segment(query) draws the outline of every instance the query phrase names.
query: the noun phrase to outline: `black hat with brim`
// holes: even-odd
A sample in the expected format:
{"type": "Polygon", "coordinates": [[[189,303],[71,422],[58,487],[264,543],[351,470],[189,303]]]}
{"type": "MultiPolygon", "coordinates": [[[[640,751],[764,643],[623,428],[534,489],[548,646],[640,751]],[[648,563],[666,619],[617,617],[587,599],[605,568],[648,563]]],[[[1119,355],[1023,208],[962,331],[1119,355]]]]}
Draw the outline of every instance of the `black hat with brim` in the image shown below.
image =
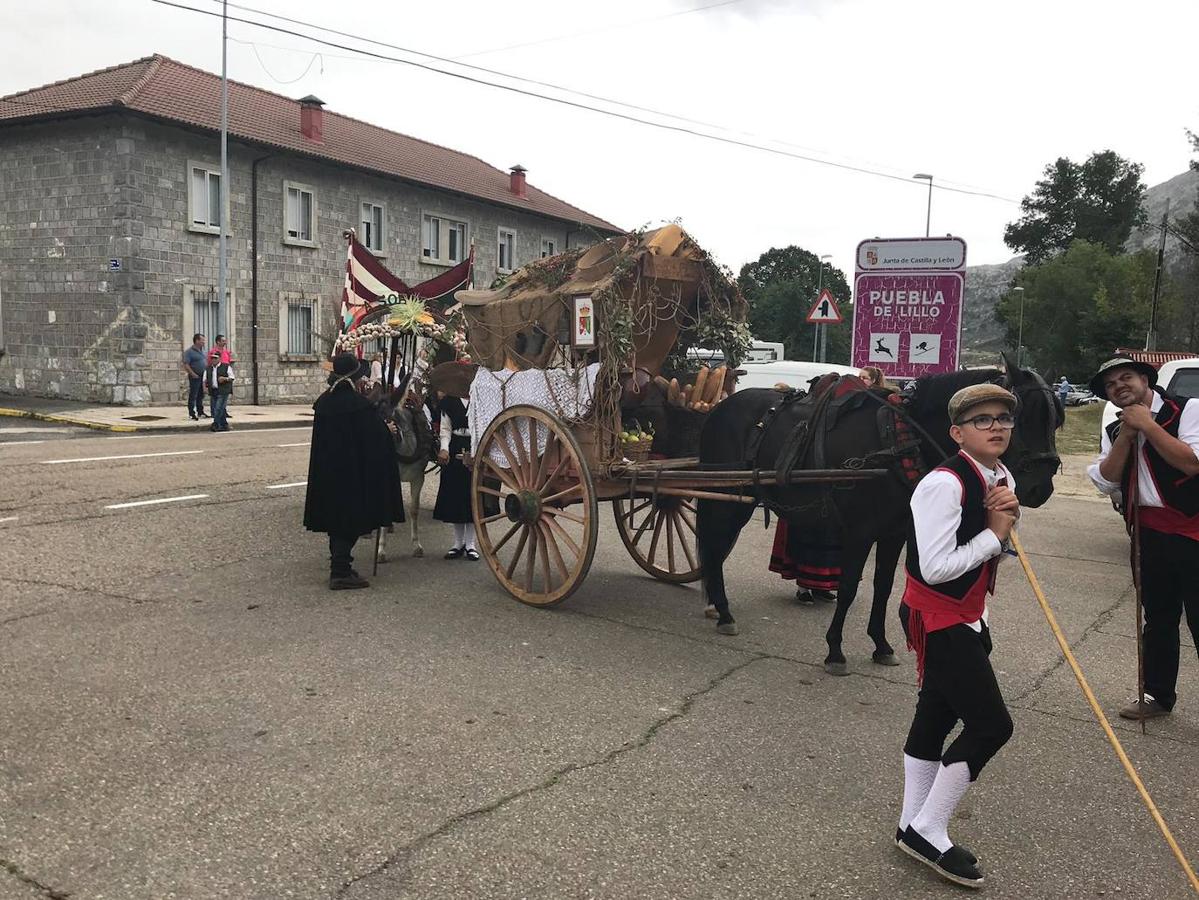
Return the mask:
{"type": "Polygon", "coordinates": [[[364,360],[359,359],[351,353],[340,353],[333,359],[333,370],[328,379],[328,383],[332,385],[340,379],[346,378],[355,379],[369,376],[370,370],[370,364],[364,360]]]}
{"type": "Polygon", "coordinates": [[[1136,360],[1129,356],[1121,355],[1112,358],[1104,362],[1089,382],[1089,389],[1098,397],[1106,397],[1106,388],[1104,384],[1104,378],[1107,373],[1115,369],[1126,367],[1132,369],[1138,373],[1147,377],[1150,389],[1156,385],[1158,377],[1157,369],[1148,363],[1136,360]]]}

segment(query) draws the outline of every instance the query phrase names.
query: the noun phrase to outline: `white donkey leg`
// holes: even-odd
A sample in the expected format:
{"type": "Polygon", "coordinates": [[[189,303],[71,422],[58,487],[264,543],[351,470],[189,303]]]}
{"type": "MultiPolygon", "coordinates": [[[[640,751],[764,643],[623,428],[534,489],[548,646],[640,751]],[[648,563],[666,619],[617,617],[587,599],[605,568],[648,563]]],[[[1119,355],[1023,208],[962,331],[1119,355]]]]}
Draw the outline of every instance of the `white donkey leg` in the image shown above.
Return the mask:
{"type": "Polygon", "coordinates": [[[419,537],[419,522],[424,476],[423,465],[418,464],[413,479],[409,482],[411,499],[410,506],[411,538],[414,557],[423,557],[424,553],[419,537]]]}

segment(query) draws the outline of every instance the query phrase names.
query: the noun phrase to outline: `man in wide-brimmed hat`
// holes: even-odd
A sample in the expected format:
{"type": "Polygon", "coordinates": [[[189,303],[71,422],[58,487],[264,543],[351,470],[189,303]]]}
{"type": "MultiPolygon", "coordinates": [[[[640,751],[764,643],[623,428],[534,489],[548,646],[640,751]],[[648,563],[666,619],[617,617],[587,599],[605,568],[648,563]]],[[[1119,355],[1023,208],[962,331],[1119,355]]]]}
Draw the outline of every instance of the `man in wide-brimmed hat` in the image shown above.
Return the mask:
{"type": "Polygon", "coordinates": [[[1105,360],[1089,384],[1093,392],[1120,407],[1119,418],[1102,431],[1100,455],[1087,471],[1095,485],[1106,494],[1122,493],[1125,517],[1131,523],[1137,514],[1140,545],[1140,577],[1144,610],[1144,694],[1119,711],[1123,718],[1167,716],[1175,705],[1180,652],[1179,623],[1184,609],[1195,644],[1199,643],[1199,401],[1173,396],[1156,387],[1157,373],[1154,367],[1125,355],[1105,360]]]}
{"type": "Polygon", "coordinates": [[[356,391],[355,383],[369,373],[369,366],[346,352],[335,357],[328,389],[315,403],[304,519],[305,528],[329,535],[331,590],[364,588],[370,584],[352,568],[352,551],[357,538],[377,528],[405,521],[392,436],[371,402],[356,391]]]}

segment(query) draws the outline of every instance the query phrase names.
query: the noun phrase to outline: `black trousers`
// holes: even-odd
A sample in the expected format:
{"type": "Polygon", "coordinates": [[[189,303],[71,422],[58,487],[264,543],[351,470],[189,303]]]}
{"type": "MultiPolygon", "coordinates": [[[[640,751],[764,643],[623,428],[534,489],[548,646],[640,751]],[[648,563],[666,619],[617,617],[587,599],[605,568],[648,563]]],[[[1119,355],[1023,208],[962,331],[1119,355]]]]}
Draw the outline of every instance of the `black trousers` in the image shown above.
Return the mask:
{"type": "MultiPolygon", "coordinates": [[[[967,762],[972,782],[976,779],[984,766],[1012,736],[1013,726],[989,659],[992,644],[989,629],[983,623],[981,633],[964,624],[928,633],[925,640],[924,680],[919,692],[916,710],[904,748],[906,755],[925,760],[939,760],[946,766],[956,762],[967,762]],[[944,751],[944,742],[959,720],[963,723],[963,730],[944,751]]],[[[907,634],[909,608],[901,603],[899,616],[907,634]]]]}
{"type": "Polygon", "coordinates": [[[1143,631],[1145,690],[1167,709],[1172,709],[1177,700],[1176,688],[1180,658],[1180,620],[1184,609],[1193,641],[1199,648],[1199,542],[1187,537],[1141,528],[1142,591],[1145,619],[1143,631]]]}
{"type": "Polygon", "coordinates": [[[188,407],[189,415],[201,415],[204,411],[203,399],[204,395],[204,380],[201,378],[193,378],[188,376],[188,407]]]}
{"type": "Polygon", "coordinates": [[[332,578],[345,577],[351,575],[353,562],[352,551],[359,536],[342,536],[330,534],[328,537],[330,554],[330,574],[332,578]]]}

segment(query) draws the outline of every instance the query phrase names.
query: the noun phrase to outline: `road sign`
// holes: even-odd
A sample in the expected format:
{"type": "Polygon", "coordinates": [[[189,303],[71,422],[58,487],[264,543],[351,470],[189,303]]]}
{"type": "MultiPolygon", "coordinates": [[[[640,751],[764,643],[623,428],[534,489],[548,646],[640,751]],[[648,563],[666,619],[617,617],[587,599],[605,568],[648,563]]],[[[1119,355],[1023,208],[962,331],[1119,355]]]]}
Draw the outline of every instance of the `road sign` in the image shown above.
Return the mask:
{"type": "Polygon", "coordinates": [[[957,370],[960,345],[966,247],[961,238],[941,238],[862,241],[857,250],[852,358],[855,366],[877,365],[888,377],[905,378],[957,370]]]}
{"type": "Polygon", "coordinates": [[[814,324],[834,324],[841,323],[843,319],[834,297],[826,287],[820,293],[816,301],[811,308],[806,318],[806,322],[814,324]]]}

